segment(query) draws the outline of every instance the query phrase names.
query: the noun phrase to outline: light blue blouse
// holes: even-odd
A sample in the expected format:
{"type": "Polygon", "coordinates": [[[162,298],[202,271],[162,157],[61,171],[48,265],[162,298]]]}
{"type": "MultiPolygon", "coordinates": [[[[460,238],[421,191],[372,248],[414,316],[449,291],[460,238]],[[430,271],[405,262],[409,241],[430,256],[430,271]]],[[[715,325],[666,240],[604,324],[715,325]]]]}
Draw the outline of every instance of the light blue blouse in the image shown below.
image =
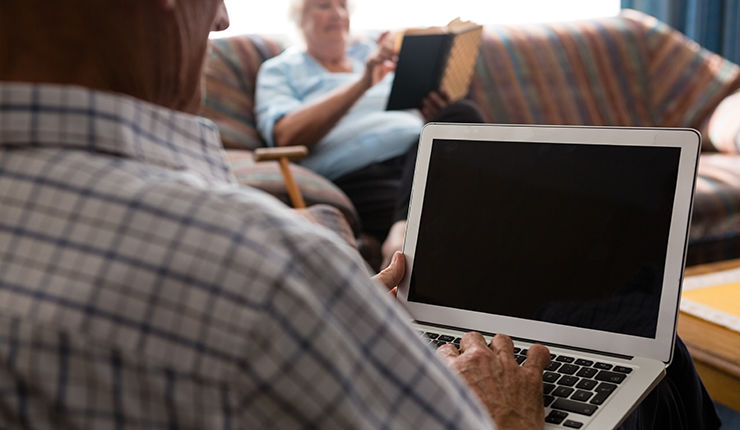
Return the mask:
{"type": "MultiPolygon", "coordinates": [[[[320,142],[310,150],[309,156],[299,163],[329,179],[334,179],[373,163],[383,161],[405,153],[417,140],[424,122],[417,110],[387,112],[385,108],[393,79],[391,72],[380,82],[368,90],[353,106],[350,110],[320,142]]],[[[257,80],[255,109],[258,129],[269,145],[274,146],[273,131],[275,123],[285,115],[343,85],[356,81],[364,71],[365,60],[372,51],[374,44],[353,44],[348,50],[348,56],[353,62],[353,73],[332,73],[328,71],[304,51],[297,48],[289,48],[281,54],[263,63],[259,71],[257,80]]]]}

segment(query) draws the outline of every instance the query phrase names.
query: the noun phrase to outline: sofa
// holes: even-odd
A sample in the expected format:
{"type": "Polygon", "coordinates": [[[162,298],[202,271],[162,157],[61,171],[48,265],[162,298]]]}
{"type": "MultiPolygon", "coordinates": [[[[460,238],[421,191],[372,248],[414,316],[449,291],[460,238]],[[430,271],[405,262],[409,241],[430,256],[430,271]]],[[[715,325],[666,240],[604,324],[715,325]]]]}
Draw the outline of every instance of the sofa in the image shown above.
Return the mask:
{"type": "MultiPolygon", "coordinates": [[[[686,127],[700,129],[703,139],[687,260],[689,265],[740,257],[740,67],[704,49],[656,19],[634,10],[623,10],[618,16],[568,22],[519,25],[485,26],[468,98],[476,102],[490,123],[686,127]]],[[[288,198],[276,163],[255,163],[252,151],[266,145],[256,129],[253,111],[255,78],[260,64],[286,48],[286,39],[276,36],[251,34],[212,40],[205,70],[205,94],[203,114],[219,125],[227,157],[240,184],[262,189],[287,202],[288,198]]],[[[291,165],[292,170],[308,204],[327,204],[339,210],[357,233],[357,218],[352,204],[335,185],[298,165],[291,165]]]]}

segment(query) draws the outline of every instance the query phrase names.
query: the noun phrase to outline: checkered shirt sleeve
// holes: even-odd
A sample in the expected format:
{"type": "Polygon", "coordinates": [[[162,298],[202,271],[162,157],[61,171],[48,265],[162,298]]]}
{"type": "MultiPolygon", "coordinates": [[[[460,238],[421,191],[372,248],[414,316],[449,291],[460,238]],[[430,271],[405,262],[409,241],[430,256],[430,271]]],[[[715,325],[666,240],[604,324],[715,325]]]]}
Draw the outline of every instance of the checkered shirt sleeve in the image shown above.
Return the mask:
{"type": "Polygon", "coordinates": [[[72,87],[0,83],[0,428],[104,429],[165,428],[487,429],[493,426],[479,401],[415,334],[406,316],[368,275],[356,253],[332,234],[292,214],[273,198],[255,190],[237,187],[223,159],[217,131],[212,123],[125,97],[72,87]]]}

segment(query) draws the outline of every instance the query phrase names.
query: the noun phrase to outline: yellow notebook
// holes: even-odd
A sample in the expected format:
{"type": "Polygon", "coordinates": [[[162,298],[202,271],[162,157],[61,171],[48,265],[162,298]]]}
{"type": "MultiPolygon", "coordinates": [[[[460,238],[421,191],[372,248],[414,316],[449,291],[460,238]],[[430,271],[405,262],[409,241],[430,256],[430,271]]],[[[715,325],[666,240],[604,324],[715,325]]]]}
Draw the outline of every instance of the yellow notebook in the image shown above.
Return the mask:
{"type": "Polygon", "coordinates": [[[681,299],[681,310],[685,312],[714,323],[731,329],[740,332],[740,270],[735,269],[728,271],[720,272],[702,276],[688,277],[684,280],[684,288],[681,299]]]}
{"type": "Polygon", "coordinates": [[[740,281],[734,283],[702,288],[686,291],[682,297],[718,310],[740,318],[740,281]]]}

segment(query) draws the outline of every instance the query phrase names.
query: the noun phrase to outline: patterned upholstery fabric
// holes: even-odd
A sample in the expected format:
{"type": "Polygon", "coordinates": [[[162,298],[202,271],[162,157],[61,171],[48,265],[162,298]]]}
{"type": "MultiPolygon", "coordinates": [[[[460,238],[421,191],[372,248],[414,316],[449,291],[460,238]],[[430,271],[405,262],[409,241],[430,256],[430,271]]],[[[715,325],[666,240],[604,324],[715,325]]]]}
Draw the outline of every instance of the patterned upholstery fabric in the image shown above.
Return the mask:
{"type": "MultiPolygon", "coordinates": [[[[690,236],[690,245],[687,257],[687,264],[698,264],[709,261],[713,261],[740,257],[740,155],[703,152],[700,158],[690,236]]],[[[740,121],[740,115],[735,115],[735,122],[740,121]]]]}
{"type": "Polygon", "coordinates": [[[723,98],[740,85],[740,73],[737,66],[705,50],[655,19],[636,11],[626,10],[618,17],[561,23],[487,27],[470,95],[482,109],[490,122],[505,123],[632,126],[667,126],[700,127],[704,118],[723,98]]]}
{"type": "Polygon", "coordinates": [[[215,121],[220,129],[225,148],[254,149],[265,146],[263,141],[256,129],[253,110],[256,75],[262,62],[282,52],[284,46],[277,41],[266,37],[251,35],[211,40],[209,53],[206,63],[204,73],[206,96],[204,100],[202,115],[215,121]]]}
{"type": "MultiPolygon", "coordinates": [[[[689,264],[740,257],[740,183],[735,176],[740,167],[740,151],[740,95],[729,96],[740,89],[740,67],[706,50],[656,19],[636,11],[625,10],[617,17],[558,23],[508,26],[500,25],[485,27],[469,97],[477,103],[489,122],[502,123],[692,127],[703,131],[704,151],[700,165],[689,253],[689,264]]],[[[206,72],[206,105],[204,114],[215,120],[223,132],[225,147],[251,149],[264,145],[255,128],[252,112],[254,83],[259,64],[286,46],[277,39],[257,36],[239,36],[214,42],[206,72]]],[[[303,194],[309,200],[336,204],[343,198],[329,195],[336,191],[315,181],[315,189],[303,194]],[[311,198],[314,191],[322,195],[316,199],[311,198]]],[[[259,188],[267,187],[260,176],[250,175],[246,166],[240,176],[259,188]]]]}

